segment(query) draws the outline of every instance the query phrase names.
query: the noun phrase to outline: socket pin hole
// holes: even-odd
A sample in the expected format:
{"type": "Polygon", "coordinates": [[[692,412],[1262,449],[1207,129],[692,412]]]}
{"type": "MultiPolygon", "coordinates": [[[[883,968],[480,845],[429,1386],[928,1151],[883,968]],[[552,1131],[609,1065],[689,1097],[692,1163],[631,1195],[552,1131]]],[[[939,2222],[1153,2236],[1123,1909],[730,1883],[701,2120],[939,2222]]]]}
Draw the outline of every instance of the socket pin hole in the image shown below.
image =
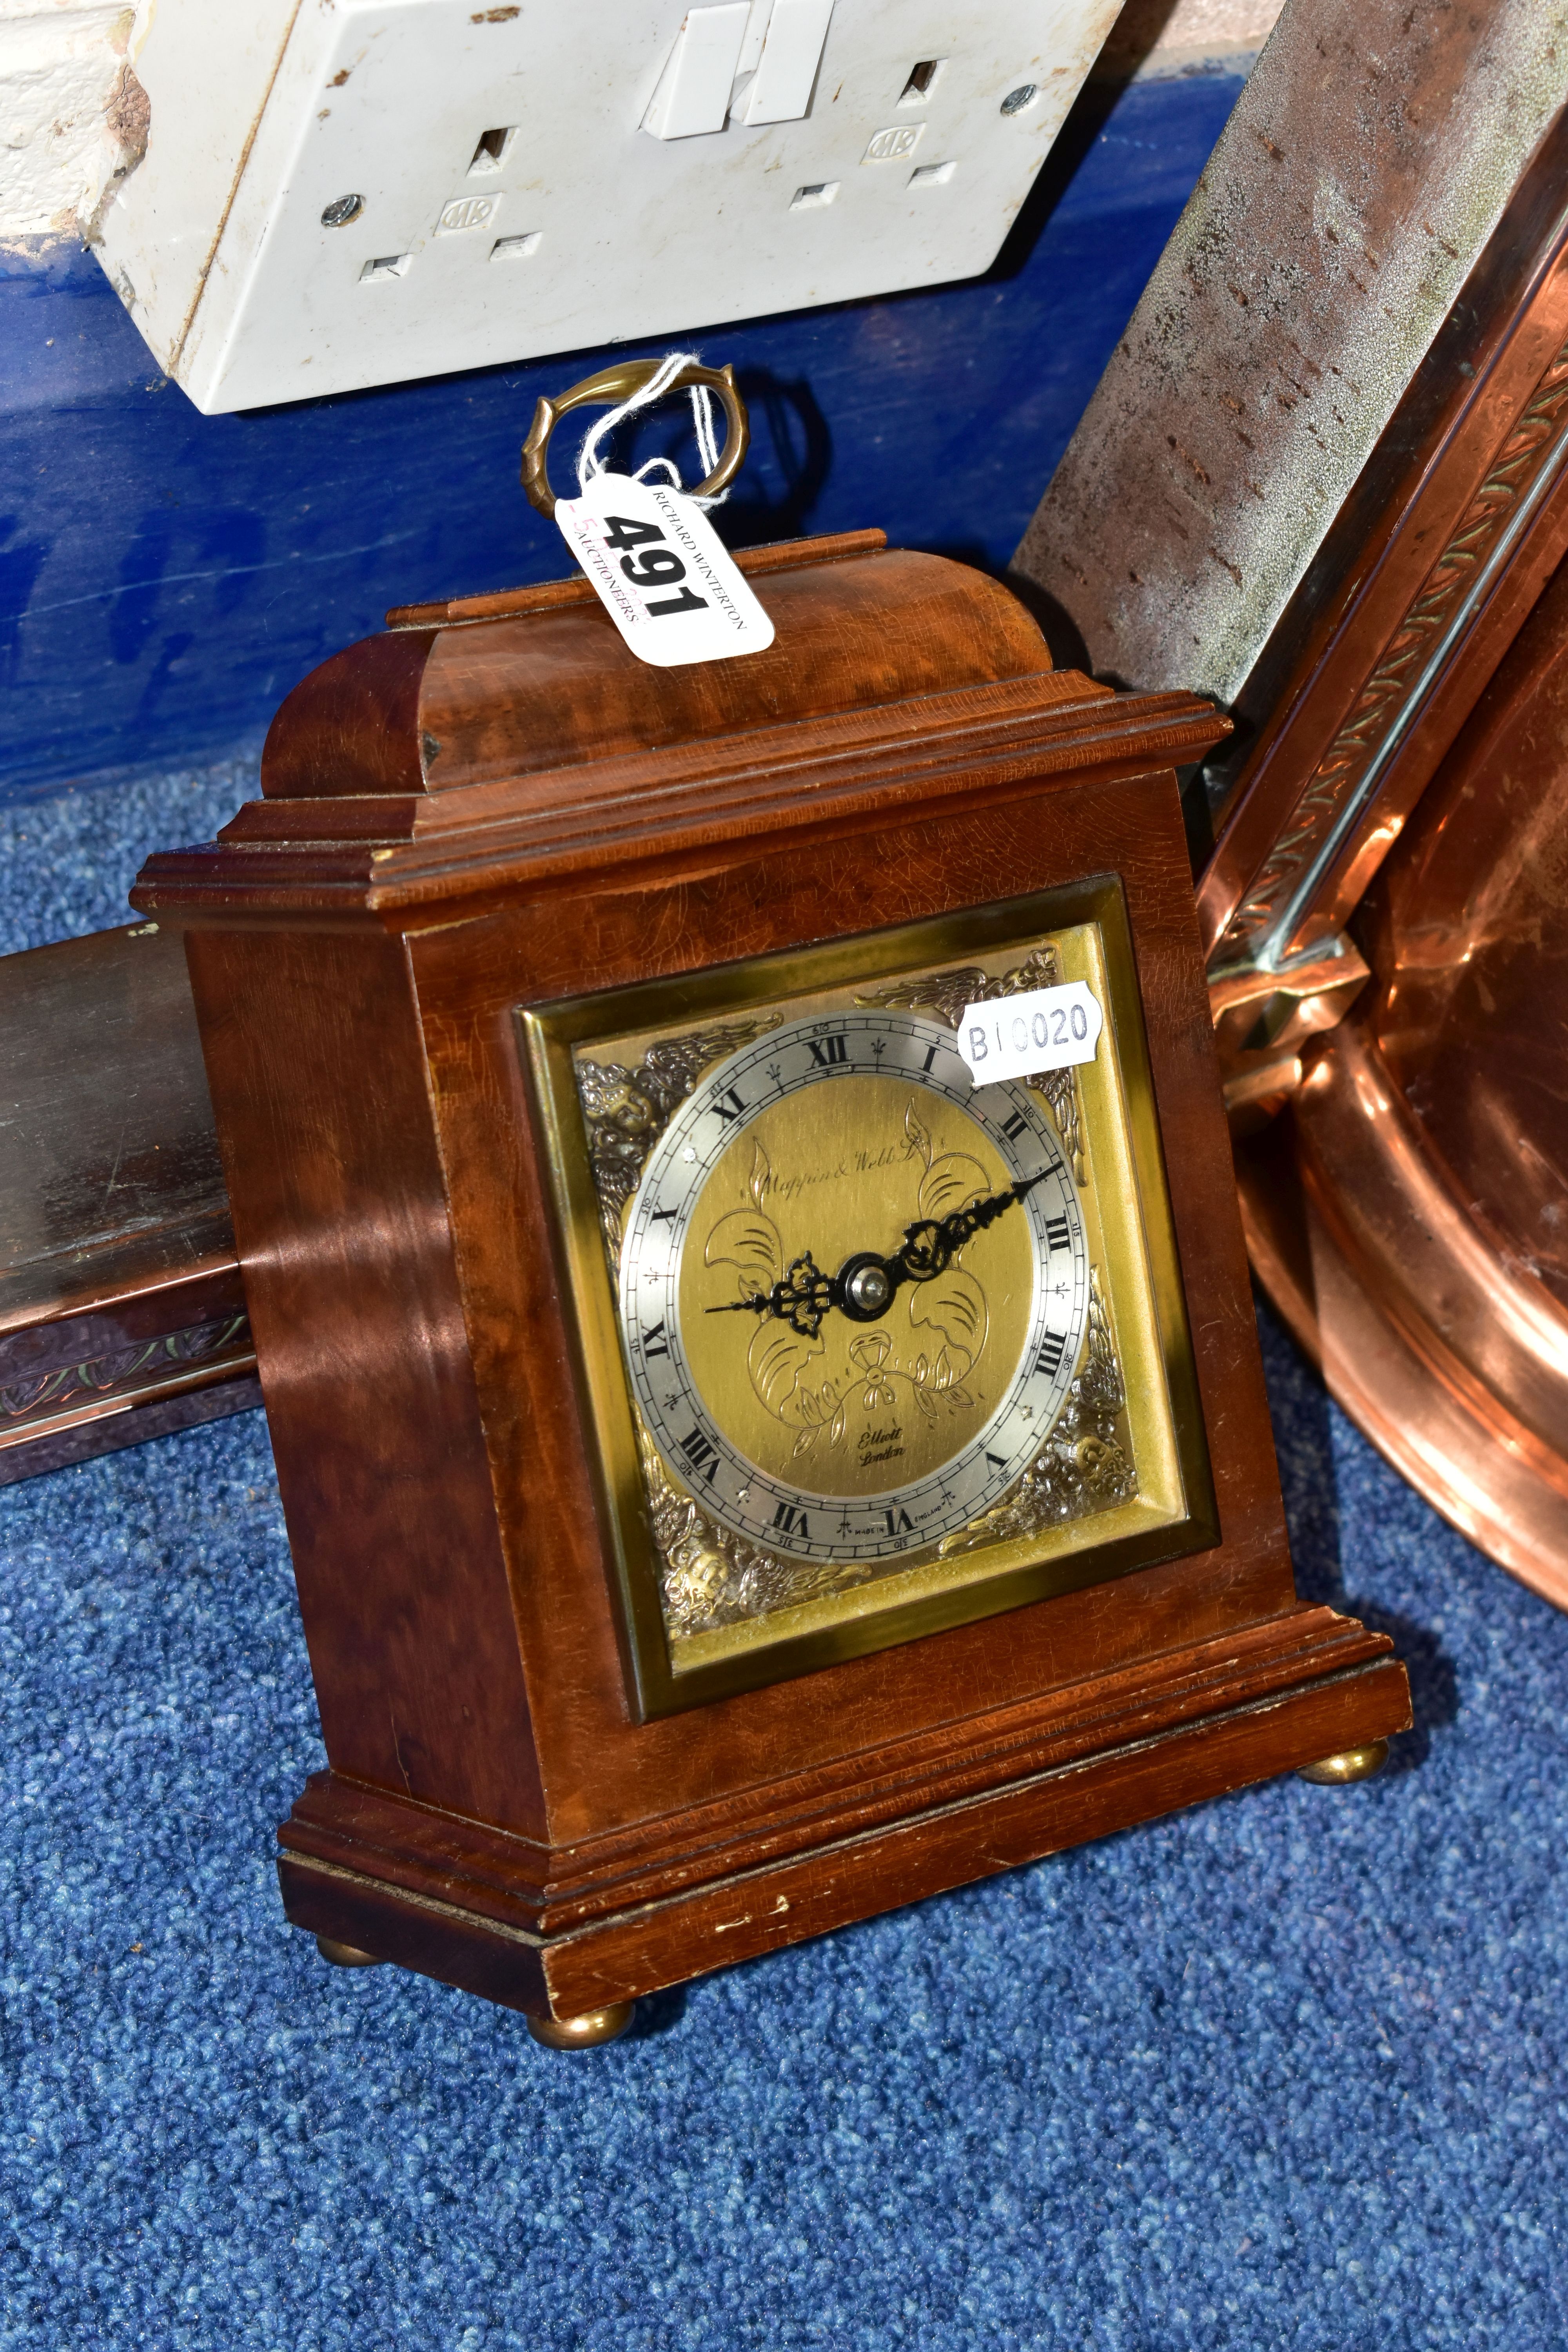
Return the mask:
{"type": "Polygon", "coordinates": [[[406,270],[412,257],[409,253],[371,258],[366,262],[360,274],[362,281],[401,277],[406,270]]]}
{"type": "Polygon", "coordinates": [[[908,106],[920,104],[928,97],[946,60],[942,58],[919,61],[913,66],[899,100],[900,105],[908,106]]]}
{"type": "Polygon", "coordinates": [[[480,135],[468,168],[469,175],[494,172],[500,169],[508,149],[516,133],[516,126],[501,126],[486,130],[480,135]]]}
{"type": "Polygon", "coordinates": [[[1016,115],[1029,109],[1035,102],[1038,95],[1037,86],[1033,83],[1025,83],[1015,88],[1002,100],[1000,110],[1004,116],[1016,115]]]}
{"type": "Polygon", "coordinates": [[[917,167],[911,174],[910,184],[910,187],[932,187],[948,184],[952,178],[955,169],[955,162],[949,160],[937,164],[917,167]]]}
{"type": "Polygon", "coordinates": [[[809,184],[797,189],[791,202],[791,209],[820,208],[834,203],[839,192],[840,183],[833,182],[809,184]]]}
{"type": "Polygon", "coordinates": [[[526,258],[538,250],[542,239],[542,231],[532,231],[499,239],[492,246],[489,258],[492,262],[526,258]]]}
{"type": "Polygon", "coordinates": [[[349,194],[331,202],[323,209],[321,215],[321,226],[328,228],[335,228],[347,225],[359,217],[364,209],[364,198],[360,194],[349,194]]]}

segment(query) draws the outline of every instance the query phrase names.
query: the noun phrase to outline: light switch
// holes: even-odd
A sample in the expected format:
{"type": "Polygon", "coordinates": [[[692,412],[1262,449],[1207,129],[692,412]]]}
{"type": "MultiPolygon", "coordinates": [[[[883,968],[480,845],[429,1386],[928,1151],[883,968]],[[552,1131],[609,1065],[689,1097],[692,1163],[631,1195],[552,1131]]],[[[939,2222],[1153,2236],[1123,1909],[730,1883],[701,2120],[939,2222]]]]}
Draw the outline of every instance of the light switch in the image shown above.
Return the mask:
{"type": "Polygon", "coordinates": [[[662,140],[675,140],[724,129],[751,12],[750,0],[725,0],[727,4],[689,10],[643,121],[643,128],[662,140]]]}
{"type": "Polygon", "coordinates": [[[759,66],[737,109],[737,118],[751,126],[803,119],[807,114],[835,0],[773,0],[759,66]]]}

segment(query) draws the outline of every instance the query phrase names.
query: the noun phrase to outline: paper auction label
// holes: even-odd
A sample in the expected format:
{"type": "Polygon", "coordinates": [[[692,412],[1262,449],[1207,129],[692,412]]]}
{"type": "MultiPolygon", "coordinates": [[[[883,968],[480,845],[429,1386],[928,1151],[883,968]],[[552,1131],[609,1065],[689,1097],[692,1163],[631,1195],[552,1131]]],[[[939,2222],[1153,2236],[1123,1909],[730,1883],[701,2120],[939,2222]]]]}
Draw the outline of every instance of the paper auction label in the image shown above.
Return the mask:
{"type": "Polygon", "coordinates": [[[700,509],[669,487],[605,471],[594,478],[582,496],[557,500],[555,518],[564,538],[634,655],[650,665],[668,667],[760,651],[773,642],[773,625],[700,509]]]}
{"type": "Polygon", "coordinates": [[[1071,982],[971,1004],[963,1010],[957,1034],[957,1045],[977,1087],[1029,1076],[1093,1061],[1103,1024],[1101,1007],[1084,982],[1071,982]]]}

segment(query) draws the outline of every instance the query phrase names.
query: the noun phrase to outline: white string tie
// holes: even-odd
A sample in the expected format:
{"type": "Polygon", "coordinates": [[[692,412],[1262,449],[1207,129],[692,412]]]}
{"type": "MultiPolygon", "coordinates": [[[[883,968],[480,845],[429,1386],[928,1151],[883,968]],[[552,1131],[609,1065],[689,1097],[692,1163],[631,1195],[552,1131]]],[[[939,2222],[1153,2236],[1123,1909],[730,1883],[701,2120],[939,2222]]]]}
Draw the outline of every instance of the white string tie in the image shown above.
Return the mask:
{"type": "MultiPolygon", "coordinates": [[[[659,400],[684,367],[700,362],[696,352],[677,352],[667,354],[647,383],[622,404],[607,411],[584,441],[577,461],[579,494],[586,494],[590,481],[608,468],[598,454],[600,445],[625,418],[659,400]]],[[[694,426],[704,478],[716,469],[720,457],[711,395],[706,383],[690,385],[694,426]]],[[[658,456],[646,462],[632,478],[640,481],[661,468],[676,491],[685,490],[680,473],[671,459],[658,456]]],[[[726,502],[729,493],[727,488],[710,496],[686,492],[700,509],[709,509],[726,502]]]]}

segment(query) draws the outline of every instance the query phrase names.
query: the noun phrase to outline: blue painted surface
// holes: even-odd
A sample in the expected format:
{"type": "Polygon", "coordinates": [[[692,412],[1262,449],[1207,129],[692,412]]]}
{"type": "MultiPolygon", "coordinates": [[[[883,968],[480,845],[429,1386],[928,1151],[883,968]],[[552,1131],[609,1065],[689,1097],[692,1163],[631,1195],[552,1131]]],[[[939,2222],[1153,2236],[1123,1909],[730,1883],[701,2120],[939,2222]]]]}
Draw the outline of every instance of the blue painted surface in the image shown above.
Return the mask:
{"type": "MultiPolygon", "coordinates": [[[[0,800],[16,801],[85,775],[222,755],[258,737],[283,693],[327,653],[378,626],[388,604],[556,577],[568,568],[560,538],[528,508],[517,485],[517,453],[538,394],[572,381],[610,355],[596,352],[241,415],[205,418],[162,376],[90,256],[58,247],[43,256],[0,257],[0,800]]],[[[700,338],[706,357],[733,360],[754,414],[754,457],[721,521],[732,543],[881,524],[894,540],[1000,567],[1009,558],[1241,87],[1226,76],[1086,91],[1000,261],[986,278],[950,289],[714,330],[700,338]]]]}

